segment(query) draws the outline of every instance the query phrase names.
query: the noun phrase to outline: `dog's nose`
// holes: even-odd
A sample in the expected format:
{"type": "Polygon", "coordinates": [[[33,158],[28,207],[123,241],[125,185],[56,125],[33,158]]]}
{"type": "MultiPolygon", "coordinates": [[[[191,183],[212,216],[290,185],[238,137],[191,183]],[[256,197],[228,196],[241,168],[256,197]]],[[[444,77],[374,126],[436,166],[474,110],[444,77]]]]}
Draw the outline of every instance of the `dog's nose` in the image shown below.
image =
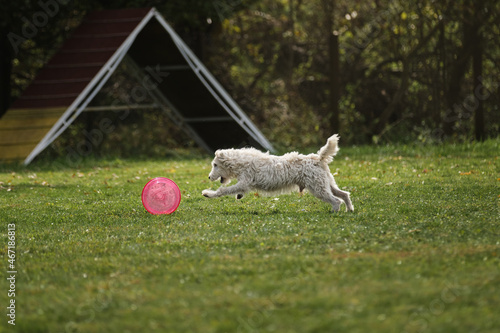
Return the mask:
{"type": "Polygon", "coordinates": [[[208,179],[210,179],[210,176],[208,176],[208,179]]]}

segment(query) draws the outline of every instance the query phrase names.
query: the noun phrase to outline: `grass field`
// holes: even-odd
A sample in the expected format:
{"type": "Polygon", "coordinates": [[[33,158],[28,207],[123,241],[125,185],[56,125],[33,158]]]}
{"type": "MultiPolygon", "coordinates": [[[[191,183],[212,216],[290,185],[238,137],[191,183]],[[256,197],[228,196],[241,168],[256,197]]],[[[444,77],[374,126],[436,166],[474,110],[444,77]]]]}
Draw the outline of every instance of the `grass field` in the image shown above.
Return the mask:
{"type": "Polygon", "coordinates": [[[86,161],[76,169],[57,162],[38,162],[28,167],[0,166],[0,203],[2,276],[11,277],[9,264],[15,269],[15,296],[8,296],[12,281],[2,278],[0,284],[0,301],[4,312],[0,324],[1,332],[399,332],[500,332],[499,139],[480,144],[428,147],[343,147],[331,166],[339,186],[351,192],[355,213],[330,213],[330,206],[307,194],[300,196],[296,193],[275,198],[250,195],[237,202],[233,197],[207,199],[200,195],[203,189],[220,185],[209,183],[210,159],[182,157],[147,161],[113,159],[86,161]],[[147,180],[159,176],[170,177],[180,186],[183,198],[178,210],[171,215],[154,216],[146,213],[139,197],[147,180]],[[15,231],[15,259],[8,262],[9,224],[15,231]],[[15,326],[10,325],[7,308],[15,300],[15,326]]]}

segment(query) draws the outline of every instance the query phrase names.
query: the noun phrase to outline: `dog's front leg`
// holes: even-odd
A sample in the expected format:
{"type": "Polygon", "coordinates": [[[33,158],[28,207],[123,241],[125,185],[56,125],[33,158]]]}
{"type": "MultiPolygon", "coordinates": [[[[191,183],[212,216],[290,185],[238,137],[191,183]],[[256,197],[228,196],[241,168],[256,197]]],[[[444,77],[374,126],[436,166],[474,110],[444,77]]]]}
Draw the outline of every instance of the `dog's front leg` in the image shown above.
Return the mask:
{"type": "Polygon", "coordinates": [[[248,186],[244,183],[240,182],[232,186],[226,187],[222,186],[218,189],[215,191],[210,190],[206,189],[207,190],[202,191],[202,195],[209,198],[213,198],[222,196],[231,195],[237,194],[243,196],[243,194],[247,192],[248,190],[248,186]]]}

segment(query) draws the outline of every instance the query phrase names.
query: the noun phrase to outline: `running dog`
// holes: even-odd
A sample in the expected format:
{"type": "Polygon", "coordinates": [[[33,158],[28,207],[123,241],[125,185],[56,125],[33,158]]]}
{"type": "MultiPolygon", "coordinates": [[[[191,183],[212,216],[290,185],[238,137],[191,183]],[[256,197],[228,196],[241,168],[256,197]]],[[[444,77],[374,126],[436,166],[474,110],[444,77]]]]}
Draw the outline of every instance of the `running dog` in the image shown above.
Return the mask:
{"type": "Polygon", "coordinates": [[[291,192],[298,189],[301,193],[305,188],[314,196],[330,204],[333,212],[338,212],[343,201],[346,205],[346,211],[355,211],[350,198],[350,193],[339,189],[328,167],[339,150],[338,145],[339,135],[332,135],[325,144],[316,154],[303,155],[296,152],[288,153],[282,156],[277,156],[262,152],[254,148],[232,149],[217,150],[212,165],[212,169],[208,177],[212,181],[220,180],[222,186],[215,191],[208,189],[201,192],[205,197],[212,198],[228,195],[235,195],[237,199],[241,199],[247,192],[256,191],[273,195],[291,192]],[[232,179],[237,179],[237,184],[230,186],[226,186],[232,179]]]}

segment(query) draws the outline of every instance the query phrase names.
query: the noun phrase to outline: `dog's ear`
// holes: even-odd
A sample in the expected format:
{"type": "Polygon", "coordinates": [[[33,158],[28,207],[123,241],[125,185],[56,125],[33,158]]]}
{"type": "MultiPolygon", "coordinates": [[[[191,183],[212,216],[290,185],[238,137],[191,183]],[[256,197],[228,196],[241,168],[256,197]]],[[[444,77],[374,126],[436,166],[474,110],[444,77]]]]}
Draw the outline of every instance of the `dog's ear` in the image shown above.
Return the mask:
{"type": "Polygon", "coordinates": [[[223,151],[225,150],[218,150],[215,152],[215,156],[219,161],[224,162],[226,160],[227,156],[227,154],[223,151]]]}

